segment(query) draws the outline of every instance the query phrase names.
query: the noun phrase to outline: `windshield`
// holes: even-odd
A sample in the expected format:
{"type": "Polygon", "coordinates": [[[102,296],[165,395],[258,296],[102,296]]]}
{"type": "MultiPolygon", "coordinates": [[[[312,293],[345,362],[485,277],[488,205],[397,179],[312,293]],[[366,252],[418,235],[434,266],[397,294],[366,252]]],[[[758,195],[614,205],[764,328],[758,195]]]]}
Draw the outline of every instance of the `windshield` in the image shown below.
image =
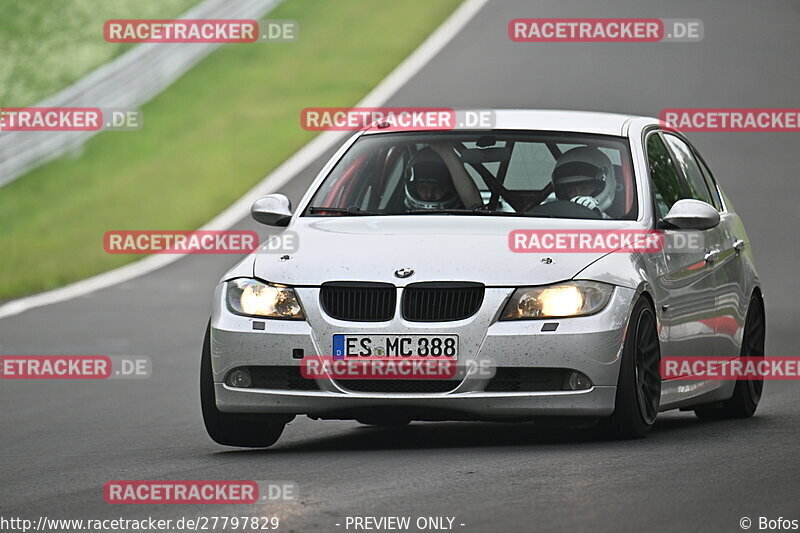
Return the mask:
{"type": "Polygon", "coordinates": [[[635,219],[637,215],[635,185],[627,140],[623,138],[588,134],[503,131],[487,132],[429,132],[364,135],[356,141],[321,184],[303,216],[410,215],[441,214],[549,217],[559,218],[635,219]]]}

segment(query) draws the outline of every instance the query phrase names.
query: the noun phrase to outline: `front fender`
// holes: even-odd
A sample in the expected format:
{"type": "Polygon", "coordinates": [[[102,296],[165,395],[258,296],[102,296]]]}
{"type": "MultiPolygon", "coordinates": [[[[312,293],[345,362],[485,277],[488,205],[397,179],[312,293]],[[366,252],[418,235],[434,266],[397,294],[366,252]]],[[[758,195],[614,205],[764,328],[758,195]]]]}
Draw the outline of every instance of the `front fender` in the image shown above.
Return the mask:
{"type": "Polygon", "coordinates": [[[666,263],[663,251],[648,253],[618,251],[609,253],[587,266],[572,279],[579,280],[589,280],[602,282],[635,290],[637,296],[646,292],[653,301],[660,332],[661,331],[662,313],[660,302],[666,300],[666,293],[657,280],[666,273],[666,263]]]}

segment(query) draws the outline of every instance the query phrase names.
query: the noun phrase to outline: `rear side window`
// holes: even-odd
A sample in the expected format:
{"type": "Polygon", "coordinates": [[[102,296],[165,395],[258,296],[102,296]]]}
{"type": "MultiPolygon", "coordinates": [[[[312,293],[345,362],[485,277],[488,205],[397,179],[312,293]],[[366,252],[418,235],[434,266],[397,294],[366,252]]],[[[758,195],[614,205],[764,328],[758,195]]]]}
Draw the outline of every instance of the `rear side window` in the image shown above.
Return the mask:
{"type": "Polygon", "coordinates": [[[691,198],[713,205],[711,194],[699,166],[698,162],[689,146],[681,139],[674,135],[664,133],[664,137],[671,150],[675,160],[685,178],[690,190],[691,198]]]}
{"type": "Polygon", "coordinates": [[[661,218],[665,216],[674,203],[680,199],[688,198],[688,194],[684,191],[678,171],[674,164],[669,152],[660,135],[654,133],[647,139],[647,151],[650,174],[653,185],[657,209],[661,218]]]}

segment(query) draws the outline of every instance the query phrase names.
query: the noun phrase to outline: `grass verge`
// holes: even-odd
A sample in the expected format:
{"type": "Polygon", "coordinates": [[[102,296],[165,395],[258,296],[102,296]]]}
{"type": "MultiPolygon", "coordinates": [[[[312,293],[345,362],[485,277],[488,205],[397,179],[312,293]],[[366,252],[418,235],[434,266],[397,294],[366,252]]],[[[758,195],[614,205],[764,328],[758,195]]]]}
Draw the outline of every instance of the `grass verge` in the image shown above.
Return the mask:
{"type": "Polygon", "coordinates": [[[397,65],[458,6],[460,0],[406,0],[402,2],[289,0],[270,13],[269,18],[298,20],[301,38],[294,43],[230,45],[223,46],[143,108],[145,126],[137,132],[105,132],[87,143],[80,154],[60,158],[0,189],[0,250],[5,250],[0,265],[0,301],[53,288],[123,265],[140,257],[104,253],[102,235],[110,229],[195,229],[217,214],[313,137],[314,133],[300,129],[299,114],[303,107],[353,105],[397,65]]]}
{"type": "Polygon", "coordinates": [[[32,105],[77,81],[86,74],[122,53],[132,45],[106,43],[102,33],[103,23],[109,19],[175,18],[185,12],[201,0],[31,0],[0,0],[0,103],[0,107],[19,107],[32,105]]]}

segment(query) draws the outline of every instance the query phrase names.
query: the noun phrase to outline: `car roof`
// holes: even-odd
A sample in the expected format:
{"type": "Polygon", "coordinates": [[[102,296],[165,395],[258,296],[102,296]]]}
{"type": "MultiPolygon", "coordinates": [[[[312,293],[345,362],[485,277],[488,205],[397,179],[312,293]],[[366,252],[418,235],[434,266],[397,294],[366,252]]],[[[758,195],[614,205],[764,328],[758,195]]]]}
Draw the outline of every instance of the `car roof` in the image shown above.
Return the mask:
{"type": "MultiPolygon", "coordinates": [[[[628,124],[635,119],[645,119],[649,122],[658,123],[657,119],[632,115],[587,111],[512,109],[454,109],[459,116],[463,113],[474,112],[494,112],[494,118],[491,129],[508,130],[525,130],[579,132],[619,136],[626,136],[628,124]]],[[[372,128],[365,133],[382,133],[380,129],[372,128]]],[[[413,128],[403,128],[403,131],[425,131],[424,127],[417,130],[413,128]]],[[[485,129],[471,127],[466,130],[485,129]]]]}

